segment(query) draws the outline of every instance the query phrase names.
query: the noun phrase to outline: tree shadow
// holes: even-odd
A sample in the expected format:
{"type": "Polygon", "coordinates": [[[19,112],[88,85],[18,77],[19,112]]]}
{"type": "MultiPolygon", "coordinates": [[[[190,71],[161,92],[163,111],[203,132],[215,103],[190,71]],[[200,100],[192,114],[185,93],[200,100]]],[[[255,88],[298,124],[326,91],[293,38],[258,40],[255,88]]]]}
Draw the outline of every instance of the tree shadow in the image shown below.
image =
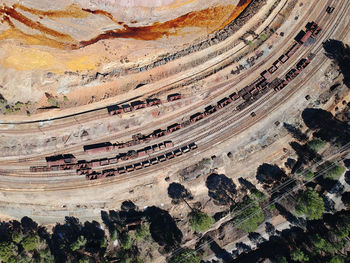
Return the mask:
{"type": "Polygon", "coordinates": [[[168,188],[168,194],[171,199],[173,204],[177,204],[187,199],[188,200],[192,200],[193,198],[193,197],[189,191],[182,185],[178,183],[171,183],[168,188]]]}
{"type": "Polygon", "coordinates": [[[168,212],[157,207],[153,206],[146,209],[145,213],[150,223],[150,229],[151,235],[155,242],[157,242],[160,246],[164,246],[164,249],[168,252],[180,245],[183,235],[179,228],[177,226],[174,220],[168,212]]]}
{"type": "Polygon", "coordinates": [[[77,218],[73,217],[65,217],[65,224],[56,224],[53,230],[51,241],[52,247],[51,245],[53,255],[54,255],[57,262],[67,262],[70,255],[71,254],[70,245],[75,242],[81,233],[82,226],[77,218]]]}
{"type": "Polygon", "coordinates": [[[233,182],[231,178],[229,178],[222,174],[212,174],[207,178],[206,183],[206,185],[208,189],[208,193],[209,197],[213,198],[216,203],[220,205],[228,205],[234,203],[235,199],[235,196],[237,192],[236,190],[236,186],[233,182]]]}
{"type": "Polygon", "coordinates": [[[241,177],[238,180],[240,184],[249,190],[257,189],[256,188],[254,184],[253,184],[249,181],[241,177]]]}
{"type": "Polygon", "coordinates": [[[301,218],[299,218],[294,215],[284,207],[281,205],[277,203],[275,204],[276,208],[282,216],[286,218],[286,220],[290,222],[292,224],[296,226],[300,226],[303,227],[305,224],[305,220],[301,218]]]}
{"type": "Polygon", "coordinates": [[[329,58],[333,60],[338,66],[340,70],[344,77],[344,83],[349,89],[350,87],[350,47],[342,42],[337,40],[331,39],[330,39],[323,43],[323,47],[325,51],[325,55],[329,58]]]}
{"type": "Polygon", "coordinates": [[[256,245],[257,245],[266,241],[266,239],[265,238],[261,236],[261,234],[254,232],[252,232],[248,234],[248,237],[251,242],[256,245]]]}
{"type": "Polygon", "coordinates": [[[234,260],[233,259],[230,253],[226,250],[219,246],[215,240],[211,239],[210,240],[210,247],[213,252],[214,252],[216,257],[220,259],[224,262],[226,263],[230,263],[234,260]]]}
{"type": "Polygon", "coordinates": [[[287,123],[283,123],[284,128],[292,135],[292,137],[301,142],[303,142],[307,141],[308,137],[298,128],[293,125],[287,123]]]}
{"type": "Polygon", "coordinates": [[[302,116],[304,122],[310,129],[315,131],[314,134],[315,137],[318,137],[325,141],[337,144],[342,145],[342,146],[346,144],[350,141],[350,127],[346,123],[342,122],[335,118],[330,112],[320,109],[307,108],[303,111],[302,116]]]}
{"type": "Polygon", "coordinates": [[[84,224],[84,226],[81,231],[81,235],[83,235],[87,240],[87,242],[85,246],[85,251],[94,254],[98,254],[103,255],[105,251],[104,249],[101,249],[101,244],[105,237],[105,233],[104,232],[101,228],[101,226],[98,222],[94,221],[90,222],[86,221],[84,224]]]}

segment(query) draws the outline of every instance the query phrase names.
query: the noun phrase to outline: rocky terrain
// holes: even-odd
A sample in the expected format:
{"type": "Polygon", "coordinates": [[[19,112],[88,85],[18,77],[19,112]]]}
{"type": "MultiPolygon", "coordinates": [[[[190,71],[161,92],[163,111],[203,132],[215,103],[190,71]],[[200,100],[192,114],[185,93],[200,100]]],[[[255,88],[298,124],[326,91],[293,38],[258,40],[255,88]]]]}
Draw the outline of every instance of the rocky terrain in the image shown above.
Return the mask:
{"type": "Polygon", "coordinates": [[[60,100],[67,107],[85,104],[89,101],[79,101],[80,94],[94,92],[87,80],[98,73],[117,72],[126,68],[132,68],[150,64],[166,54],[171,54],[226,26],[240,14],[250,2],[245,0],[224,1],[220,0],[205,1],[201,0],[153,1],[85,1],[81,0],[49,1],[36,1],[30,0],[22,1],[4,0],[0,7],[0,61],[1,113],[12,113],[33,114],[40,108],[57,107],[60,100]]]}

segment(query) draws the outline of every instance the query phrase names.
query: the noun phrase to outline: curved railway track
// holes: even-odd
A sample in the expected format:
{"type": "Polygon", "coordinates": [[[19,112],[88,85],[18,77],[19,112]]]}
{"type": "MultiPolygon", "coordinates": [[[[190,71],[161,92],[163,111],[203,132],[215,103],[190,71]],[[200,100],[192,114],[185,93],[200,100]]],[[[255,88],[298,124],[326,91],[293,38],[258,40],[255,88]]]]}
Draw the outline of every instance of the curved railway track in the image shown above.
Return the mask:
{"type": "MultiPolygon", "coordinates": [[[[198,103],[193,104],[192,107],[196,107],[198,110],[202,107],[213,101],[228,91],[232,92],[237,89],[237,85],[244,79],[252,73],[256,72],[262,64],[272,58],[276,54],[271,52],[268,56],[245,72],[233,80],[227,80],[211,88],[217,93],[213,93],[208,97],[198,103]],[[229,85],[229,88],[225,87],[229,85]]],[[[172,115],[156,121],[158,122],[151,122],[141,127],[136,127],[131,130],[123,131],[120,133],[113,134],[94,141],[94,143],[103,142],[109,140],[114,140],[128,136],[147,130],[151,131],[156,125],[160,125],[165,126],[164,123],[175,122],[174,119],[178,120],[185,116],[188,118],[191,114],[186,109],[177,112],[176,116],[172,115]]],[[[35,155],[35,157],[26,157],[14,160],[6,158],[6,160],[0,160],[0,164],[4,163],[5,165],[16,164],[20,166],[23,161],[30,164],[37,165],[41,163],[45,156],[66,153],[70,153],[80,155],[85,154],[82,150],[83,144],[79,144],[81,145],[68,147],[63,150],[59,150],[47,152],[35,155]]],[[[295,28],[276,48],[276,49],[280,50],[289,43],[290,37],[292,38],[301,28],[312,14],[308,12],[307,16],[301,18],[295,28]]],[[[104,117],[108,115],[104,112],[104,117]]],[[[35,129],[36,133],[39,130],[35,129]]],[[[325,4],[321,7],[324,8],[325,4]]]]}
{"type": "MultiPolygon", "coordinates": [[[[309,72],[307,78],[302,80],[297,84],[294,82],[300,78],[300,76],[290,84],[289,84],[287,88],[278,93],[281,97],[283,94],[283,99],[279,99],[275,96],[269,97],[269,94],[254,103],[234,117],[221,125],[215,126],[213,130],[191,139],[199,142],[197,151],[205,151],[211,148],[212,144],[223,142],[227,137],[231,137],[241,132],[255,124],[275,110],[292,96],[301,88],[300,84],[311,79],[313,75],[323,64],[326,58],[322,58],[322,63],[320,63],[309,72]],[[203,143],[200,141],[211,135],[218,133],[220,132],[217,137],[209,142],[203,143]],[[264,103],[269,102],[271,106],[271,100],[275,101],[274,106],[268,111],[262,108],[264,103]],[[256,112],[257,116],[253,119],[244,115],[253,110],[256,112]],[[298,88],[293,88],[289,86],[298,86],[298,88]],[[224,132],[223,130],[229,130],[224,132]]],[[[68,186],[65,184],[61,185],[56,182],[57,178],[53,176],[51,178],[55,183],[54,187],[38,182],[30,181],[30,185],[34,186],[35,184],[36,189],[28,189],[27,187],[19,188],[21,182],[16,182],[17,188],[10,188],[2,186],[1,185],[0,190],[5,191],[51,191],[67,190],[85,187],[96,187],[107,184],[120,182],[126,179],[133,179],[153,172],[159,169],[159,164],[142,170],[121,176],[108,178],[100,180],[87,182],[81,180],[83,176],[72,176],[69,180],[72,185],[68,186]],[[72,183],[80,183],[74,185],[72,183]]],[[[324,29],[318,38],[326,38],[333,33],[339,23],[338,18],[336,22],[330,29],[332,23],[328,23],[326,27],[321,23],[324,29]],[[322,33],[327,31],[327,36],[322,33]]],[[[165,163],[170,166],[181,162],[184,158],[188,158],[188,155],[169,160],[165,163]]],[[[336,16],[338,16],[341,9],[343,14],[348,11],[350,2],[345,4],[342,8],[338,7],[342,4],[337,4],[336,8],[338,11],[336,16]]],[[[321,52],[322,46],[317,42],[318,48],[310,47],[303,53],[308,53],[314,49],[314,53],[321,52]]],[[[232,111],[232,107],[227,106],[224,110],[227,112],[232,111]]],[[[1,179],[6,185],[5,179],[3,176],[1,179]]],[[[23,185],[28,187],[28,182],[23,185]]],[[[64,175],[65,179],[70,175],[64,175]]],[[[322,16],[322,21],[324,20],[325,16],[322,16]]],[[[340,18],[344,17],[340,14],[340,18]]]]}
{"type": "MultiPolygon", "coordinates": [[[[237,55],[237,53],[244,51],[245,49],[249,49],[249,45],[245,45],[245,46],[241,48],[234,53],[215,63],[209,67],[198,72],[194,74],[189,77],[184,77],[179,80],[175,81],[163,86],[157,90],[154,90],[147,92],[141,96],[137,97],[145,97],[153,95],[165,89],[169,88],[173,85],[178,83],[184,81],[194,78],[199,75],[209,70],[214,70],[216,67],[230,59],[231,59],[237,55]]],[[[85,122],[97,120],[108,117],[106,112],[106,108],[100,109],[94,111],[99,113],[95,116],[91,117],[87,116],[82,119],[79,119],[79,122],[85,122]]],[[[51,124],[49,127],[45,127],[41,128],[43,132],[60,128],[65,128],[70,127],[73,125],[77,125],[77,121],[73,118],[71,121],[66,123],[63,125],[58,125],[56,126],[51,124]]],[[[32,129],[10,130],[0,130],[4,133],[15,134],[24,134],[34,132],[38,132],[38,128],[30,128],[32,129]]],[[[290,0],[287,0],[286,2],[272,20],[267,27],[261,30],[262,31],[256,34],[259,35],[267,28],[273,23],[280,13],[287,5],[290,0]]],[[[243,79],[251,73],[248,72],[237,78],[235,77],[237,76],[231,77],[238,82],[243,79]]],[[[54,119],[48,119],[47,120],[43,120],[40,122],[50,122],[54,119]]],[[[225,82],[228,83],[233,80],[229,80],[225,82]]],[[[0,126],[5,124],[7,123],[1,123],[0,126]]],[[[76,115],[83,116],[82,114],[78,114],[76,115]]],[[[68,119],[73,117],[67,117],[68,119]]]]}
{"type": "MultiPolygon", "coordinates": [[[[36,158],[26,158],[25,161],[28,162],[32,160],[34,160],[38,158],[39,157],[34,157],[36,158]]],[[[211,96],[210,99],[211,101],[214,97],[215,99],[215,96],[211,96]]],[[[195,128],[192,124],[191,129],[195,128]]],[[[7,161],[6,161],[7,164],[11,162],[7,161]]],[[[19,170],[23,172],[24,172],[24,168],[23,170],[19,170]]],[[[267,58],[266,59],[270,58],[271,55],[267,58]]],[[[17,163],[17,161],[14,161],[14,163],[17,163]]],[[[222,115],[222,110],[220,112],[222,115]]],[[[255,70],[255,68],[252,69],[255,70]]],[[[179,135],[178,132],[177,135],[179,135]]],[[[79,152],[82,153],[82,152],[83,151],[79,152]]],[[[203,104],[202,102],[201,104],[203,104]]],[[[74,153],[76,153],[75,151],[74,153]]]]}
{"type": "MultiPolygon", "coordinates": [[[[275,100],[274,106],[267,111],[263,108],[263,104],[269,102],[270,106],[272,104],[267,93],[263,102],[257,101],[239,114],[243,116],[236,116],[228,121],[231,125],[224,123],[220,126],[218,126],[204,134],[193,139],[198,142],[207,137],[220,131],[219,135],[212,141],[205,143],[198,143],[199,147],[197,151],[205,151],[211,148],[212,144],[223,142],[229,135],[233,136],[245,130],[258,122],[276,109],[291,97],[299,90],[302,88],[300,84],[310,80],[315,72],[317,72],[327,58],[323,58],[322,61],[307,74],[307,78],[295,83],[295,80],[285,89],[278,93],[284,99],[280,99],[275,96],[271,97],[275,100]],[[244,114],[251,111],[253,110],[257,113],[257,117],[253,118],[248,117],[244,114]],[[289,86],[296,86],[299,88],[293,88],[289,86]],[[234,122],[240,120],[240,122],[236,123],[234,122]],[[245,117],[245,119],[240,118],[245,117]],[[227,131],[222,132],[223,130],[227,131]]],[[[100,180],[87,182],[82,184],[69,187],[56,186],[50,188],[46,188],[47,185],[37,184],[43,187],[41,190],[52,191],[74,189],[81,187],[95,187],[111,183],[115,183],[123,181],[126,179],[133,179],[153,172],[159,169],[159,165],[149,167],[142,170],[121,176],[108,178],[100,180]]],[[[174,165],[180,162],[185,158],[188,158],[188,154],[187,156],[178,157],[172,160],[167,161],[167,165],[174,165]]],[[[311,47],[304,53],[308,53],[313,50],[315,54],[322,50],[322,47],[318,42],[318,48],[311,47]]],[[[349,3],[347,3],[346,7],[342,8],[343,12],[349,11],[349,3]]],[[[323,35],[319,36],[325,38],[334,31],[328,29],[327,32],[328,32],[327,36],[323,35]]],[[[75,176],[72,182],[79,181],[82,179],[78,176],[75,176]]],[[[333,25],[332,29],[335,29],[340,22],[338,21],[333,25]]],[[[31,189],[26,189],[26,191],[31,191],[31,189]]]]}

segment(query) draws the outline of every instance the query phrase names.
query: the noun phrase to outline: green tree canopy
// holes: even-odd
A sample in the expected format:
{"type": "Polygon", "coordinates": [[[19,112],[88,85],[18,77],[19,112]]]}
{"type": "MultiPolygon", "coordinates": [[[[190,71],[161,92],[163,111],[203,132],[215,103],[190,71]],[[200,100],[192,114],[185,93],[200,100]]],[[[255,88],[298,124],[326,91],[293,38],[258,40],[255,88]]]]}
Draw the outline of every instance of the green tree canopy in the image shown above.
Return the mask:
{"type": "Polygon", "coordinates": [[[205,213],[198,211],[194,210],[196,211],[191,212],[190,215],[190,223],[191,227],[195,232],[199,233],[204,232],[210,228],[210,227],[215,221],[212,217],[205,213]]]}
{"type": "Polygon", "coordinates": [[[258,202],[254,200],[253,200],[248,196],[246,196],[242,202],[236,206],[234,210],[233,211],[233,217],[234,215],[233,223],[238,225],[237,226],[237,227],[247,232],[251,232],[255,231],[258,227],[264,220],[264,216],[262,208],[260,207],[258,202]]]}
{"type": "Polygon", "coordinates": [[[168,262],[171,263],[180,263],[178,262],[185,263],[200,263],[201,260],[194,250],[186,248],[187,249],[183,249],[181,253],[178,254],[173,256],[168,262]]]}
{"type": "Polygon", "coordinates": [[[305,262],[309,261],[309,257],[306,255],[305,255],[303,251],[299,249],[295,249],[297,250],[292,251],[290,254],[292,260],[298,262],[305,262]]]}
{"type": "Polygon", "coordinates": [[[315,152],[317,153],[318,152],[324,148],[326,146],[327,142],[317,137],[316,136],[313,140],[308,143],[309,148],[315,152]]]}
{"type": "Polygon", "coordinates": [[[148,237],[149,235],[150,237],[150,228],[149,228],[150,226],[148,222],[144,222],[136,231],[136,234],[135,235],[137,240],[142,240],[148,237]]]}
{"type": "Polygon", "coordinates": [[[339,166],[334,163],[327,161],[326,162],[318,167],[319,172],[320,171],[326,169],[328,170],[323,174],[323,178],[325,179],[338,180],[339,178],[345,171],[346,170],[344,166],[339,166]]]}
{"type": "Polygon", "coordinates": [[[121,246],[124,250],[128,250],[132,248],[133,244],[133,241],[129,234],[125,233],[121,236],[121,246]]]}
{"type": "Polygon", "coordinates": [[[27,236],[21,241],[21,244],[26,251],[32,251],[36,249],[40,246],[41,242],[40,238],[38,234],[31,234],[27,236]]]}
{"type": "Polygon", "coordinates": [[[343,258],[340,256],[338,255],[333,257],[327,262],[330,263],[343,263],[345,262],[343,258]]]}
{"type": "Polygon", "coordinates": [[[307,190],[298,194],[297,199],[296,212],[299,214],[303,214],[310,220],[321,219],[325,208],[324,207],[324,202],[317,192],[310,188],[307,189],[307,190]]]}
{"type": "Polygon", "coordinates": [[[75,251],[85,246],[87,242],[87,240],[84,236],[80,235],[75,242],[71,244],[71,250],[74,251],[75,251]]]}
{"type": "Polygon", "coordinates": [[[9,260],[13,255],[17,255],[18,251],[18,249],[16,245],[12,242],[1,242],[0,245],[0,256],[1,260],[5,262],[9,260]]]}

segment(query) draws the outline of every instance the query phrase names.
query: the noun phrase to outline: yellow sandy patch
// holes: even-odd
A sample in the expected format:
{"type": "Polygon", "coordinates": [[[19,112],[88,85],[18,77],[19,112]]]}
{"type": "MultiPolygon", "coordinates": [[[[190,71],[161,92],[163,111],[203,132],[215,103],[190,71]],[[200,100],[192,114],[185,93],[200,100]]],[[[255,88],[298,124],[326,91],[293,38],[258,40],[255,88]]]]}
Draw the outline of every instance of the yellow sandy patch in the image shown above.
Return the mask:
{"type": "Polygon", "coordinates": [[[72,59],[66,63],[65,64],[68,69],[72,71],[78,71],[91,70],[95,69],[97,60],[96,57],[90,56],[83,56],[81,57],[80,57],[72,59]]]}
{"type": "Polygon", "coordinates": [[[13,48],[8,54],[8,55],[4,60],[3,67],[14,68],[18,70],[24,70],[43,69],[54,68],[55,65],[57,65],[57,61],[53,55],[47,52],[34,49],[29,49],[13,48]]]}
{"type": "Polygon", "coordinates": [[[19,70],[24,70],[24,71],[41,69],[42,70],[46,70],[54,72],[58,74],[68,70],[73,71],[84,71],[91,70],[96,68],[97,60],[97,56],[82,56],[76,55],[76,57],[69,56],[60,56],[46,51],[42,51],[34,48],[27,48],[3,46],[5,47],[1,47],[6,51],[6,56],[3,61],[2,66],[8,68],[13,68],[19,70]]]}

